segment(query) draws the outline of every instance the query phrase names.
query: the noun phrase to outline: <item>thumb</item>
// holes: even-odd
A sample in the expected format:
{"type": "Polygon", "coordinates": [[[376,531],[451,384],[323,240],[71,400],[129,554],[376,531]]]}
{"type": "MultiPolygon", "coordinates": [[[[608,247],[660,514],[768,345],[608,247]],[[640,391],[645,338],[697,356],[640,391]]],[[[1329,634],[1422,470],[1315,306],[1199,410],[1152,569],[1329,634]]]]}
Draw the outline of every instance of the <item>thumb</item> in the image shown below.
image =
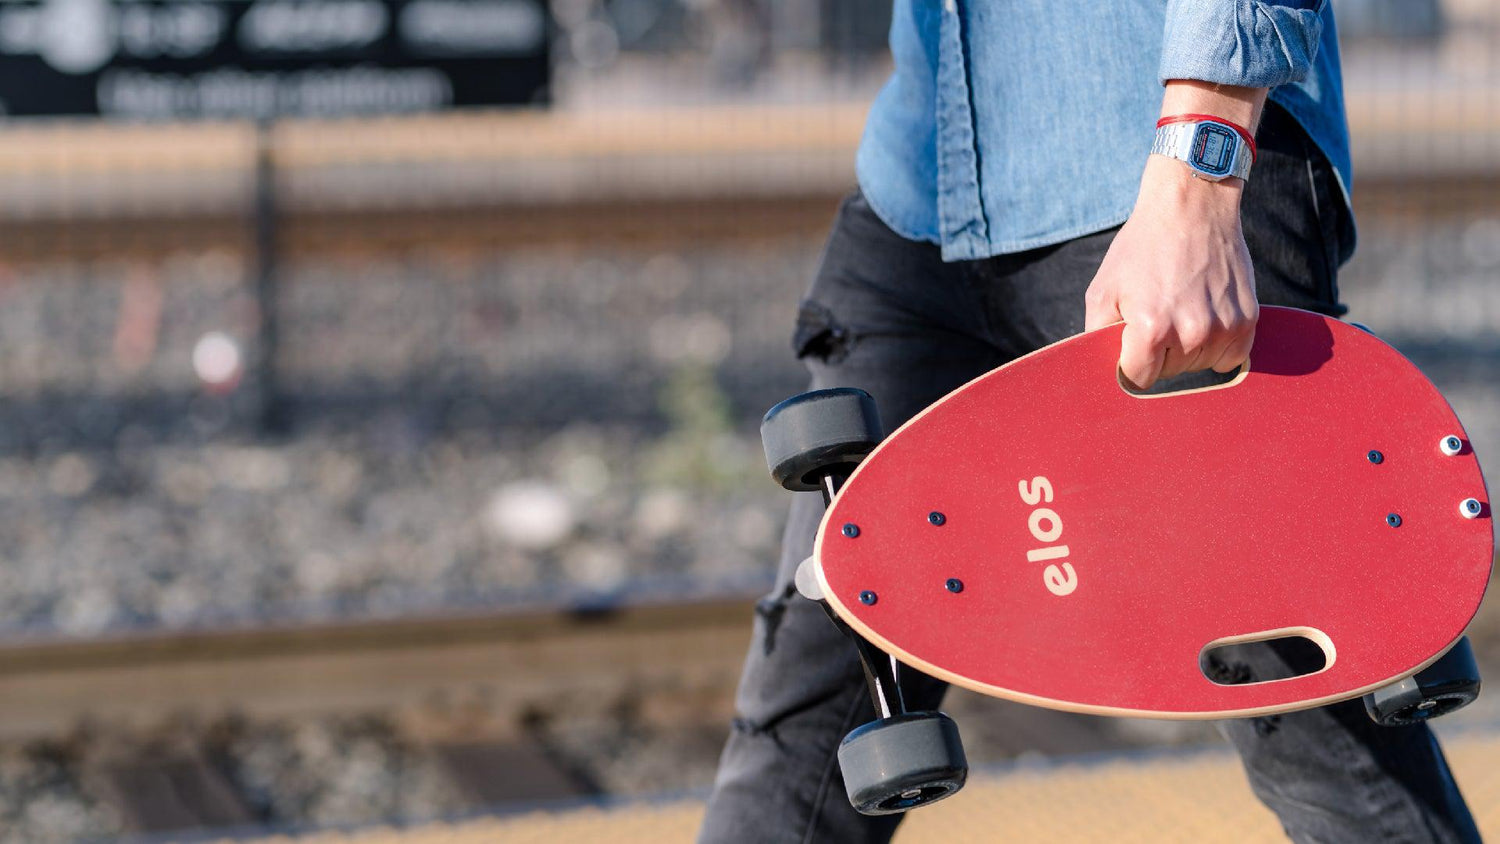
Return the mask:
{"type": "Polygon", "coordinates": [[[1122,344],[1119,365],[1122,373],[1129,382],[1140,390],[1148,389],[1158,380],[1164,364],[1166,353],[1165,346],[1157,348],[1152,342],[1148,333],[1139,327],[1138,323],[1126,323],[1122,335],[1122,344]]]}

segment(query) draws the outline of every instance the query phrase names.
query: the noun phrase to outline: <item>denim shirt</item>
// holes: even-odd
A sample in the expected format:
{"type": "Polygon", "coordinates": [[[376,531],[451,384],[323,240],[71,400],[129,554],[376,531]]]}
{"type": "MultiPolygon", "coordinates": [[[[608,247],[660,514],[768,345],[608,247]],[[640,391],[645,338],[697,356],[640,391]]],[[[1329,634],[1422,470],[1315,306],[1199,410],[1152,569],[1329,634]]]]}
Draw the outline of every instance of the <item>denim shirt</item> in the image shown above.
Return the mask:
{"type": "Polygon", "coordinates": [[[1187,79],[1272,89],[1269,96],[1299,122],[1337,171],[1347,207],[1351,173],[1335,24],[1329,0],[896,0],[889,40],[896,68],[872,106],[855,162],[859,183],[871,207],[897,234],[940,244],[945,260],[975,259],[1049,245],[1121,224],[1132,210],[1153,137],[1166,79],[1187,79]]]}

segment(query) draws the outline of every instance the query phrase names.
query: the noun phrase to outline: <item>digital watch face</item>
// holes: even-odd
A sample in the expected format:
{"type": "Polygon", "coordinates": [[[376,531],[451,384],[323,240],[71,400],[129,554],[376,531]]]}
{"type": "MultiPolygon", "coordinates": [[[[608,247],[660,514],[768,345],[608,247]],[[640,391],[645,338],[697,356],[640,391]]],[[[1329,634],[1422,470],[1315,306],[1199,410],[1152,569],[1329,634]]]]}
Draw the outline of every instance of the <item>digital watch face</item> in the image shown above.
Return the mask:
{"type": "Polygon", "coordinates": [[[1227,176],[1231,171],[1239,140],[1237,134],[1231,129],[1216,124],[1204,123],[1198,126],[1193,144],[1191,164],[1208,175],[1219,177],[1227,176]]]}

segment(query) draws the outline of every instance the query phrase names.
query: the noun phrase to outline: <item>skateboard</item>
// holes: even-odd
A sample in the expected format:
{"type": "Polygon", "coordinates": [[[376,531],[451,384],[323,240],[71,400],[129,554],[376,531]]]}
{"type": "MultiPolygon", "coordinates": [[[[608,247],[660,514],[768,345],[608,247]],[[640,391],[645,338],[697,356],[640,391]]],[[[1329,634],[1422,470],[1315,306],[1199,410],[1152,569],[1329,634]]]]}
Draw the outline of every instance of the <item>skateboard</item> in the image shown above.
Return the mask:
{"type": "Polygon", "coordinates": [[[811,557],[796,571],[797,590],[820,604],[858,648],[879,719],[851,732],[839,749],[850,802],[867,815],[899,812],[946,797],[961,788],[967,770],[956,725],[940,712],[906,712],[899,689],[903,665],[981,693],[1039,706],[1100,715],[1173,719],[1210,719],[1271,715],[1363,697],[1370,716],[1383,724],[1409,723],[1450,712],[1478,696],[1478,672],[1463,633],[1485,595],[1495,548],[1486,484],[1463,427],[1440,394],[1412,363],[1366,330],[1311,312],[1264,306],[1249,362],[1223,384],[1154,395],[1132,389],[1117,370],[1121,324],[1062,340],[968,382],[883,438],[872,398],[856,389],[817,390],[780,403],[764,417],[762,436],[773,477],[790,490],[821,491],[828,505],[811,557]],[[1218,655],[1291,639],[1319,658],[1305,674],[1238,683],[1213,671],[1218,655]]]}

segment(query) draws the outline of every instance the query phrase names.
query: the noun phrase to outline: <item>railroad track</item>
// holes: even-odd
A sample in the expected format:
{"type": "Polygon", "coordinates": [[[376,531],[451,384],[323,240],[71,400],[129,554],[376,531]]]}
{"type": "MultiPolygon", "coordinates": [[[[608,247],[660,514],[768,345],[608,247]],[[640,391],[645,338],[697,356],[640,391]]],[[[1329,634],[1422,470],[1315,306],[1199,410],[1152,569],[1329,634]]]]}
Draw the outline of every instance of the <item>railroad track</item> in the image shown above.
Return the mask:
{"type": "Polygon", "coordinates": [[[601,785],[547,739],[545,723],[569,718],[583,700],[596,707],[647,707],[669,722],[663,728],[721,734],[730,717],[730,699],[748,640],[751,599],[731,596],[690,602],[547,609],[302,626],[133,635],[83,641],[12,641],[0,647],[0,746],[73,746],[72,780],[118,821],[120,835],[146,835],[256,826],[268,820],[256,799],[202,740],[204,725],[280,725],[379,722],[394,727],[405,760],[441,777],[448,801],[473,809],[597,795],[601,785]]]}
{"type": "Polygon", "coordinates": [[[525,609],[506,612],[181,633],[151,633],[82,640],[11,641],[0,645],[0,741],[53,736],[80,723],[146,727],[183,712],[205,718],[231,713],[253,717],[312,716],[419,707],[438,699],[482,698],[487,708],[500,716],[525,713],[565,694],[609,696],[627,688],[733,688],[748,640],[753,601],[747,597],[725,597],[689,602],[578,608],[525,609]]]}

